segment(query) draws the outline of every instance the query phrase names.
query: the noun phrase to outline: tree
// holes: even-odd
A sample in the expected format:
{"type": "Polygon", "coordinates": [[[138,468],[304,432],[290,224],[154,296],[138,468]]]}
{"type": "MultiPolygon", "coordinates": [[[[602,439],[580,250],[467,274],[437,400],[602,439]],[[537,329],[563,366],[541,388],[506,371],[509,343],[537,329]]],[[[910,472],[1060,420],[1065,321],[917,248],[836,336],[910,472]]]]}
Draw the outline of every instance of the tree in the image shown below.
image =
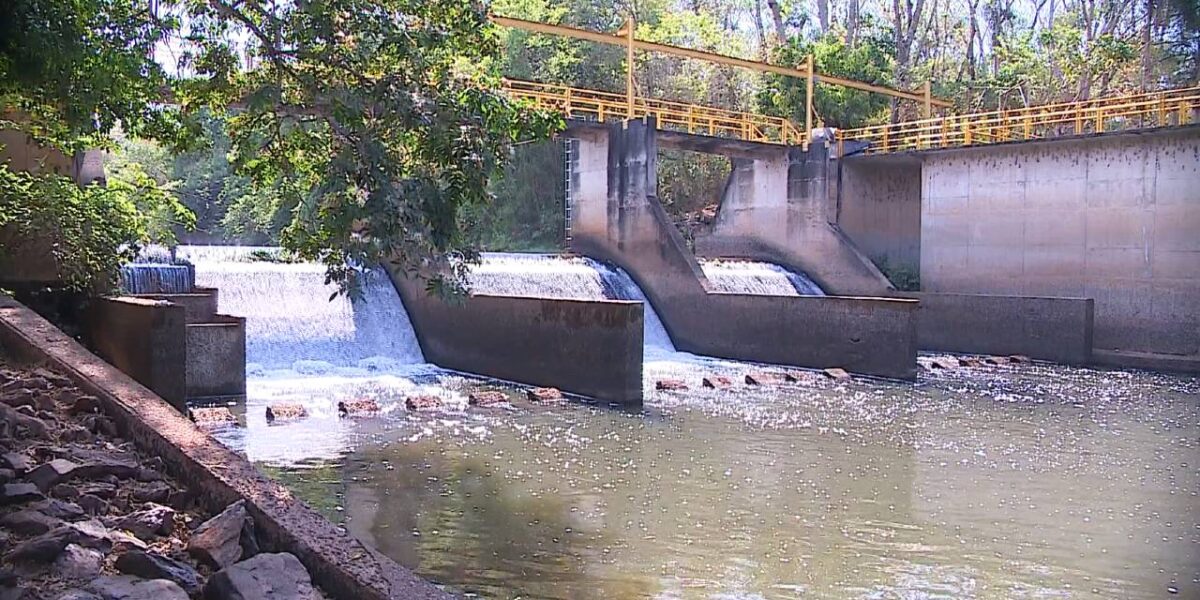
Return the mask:
{"type": "MultiPolygon", "coordinates": [[[[816,72],[889,85],[892,62],[886,42],[876,39],[862,41],[855,47],[848,46],[841,35],[830,34],[812,43],[803,43],[796,40],[776,52],[775,59],[781,64],[802,65],[809,54],[813,55],[816,72]]],[[[814,105],[817,116],[827,126],[842,128],[855,127],[880,121],[889,105],[887,97],[842,87],[818,84],[814,92],[814,105]]],[[[760,110],[785,116],[796,122],[803,122],[806,102],[806,82],[802,79],[769,75],[758,96],[760,110]]]]}
{"type": "Polygon", "coordinates": [[[518,106],[501,94],[494,66],[501,52],[483,4],[453,0],[322,0],[293,3],[264,0],[218,0],[144,4],[133,0],[19,0],[3,8],[4,42],[0,49],[0,89],[33,115],[34,128],[105,138],[118,121],[131,133],[176,144],[196,137],[200,108],[227,121],[234,167],[249,177],[255,192],[267,191],[296,209],[281,238],[282,244],[303,258],[324,262],[331,280],[352,288],[354,266],[394,260],[402,270],[454,288],[477,253],[462,231],[465,210],[488,202],[487,181],[499,169],[508,143],[549,136],[559,120],[518,106]],[[157,45],[169,40],[179,60],[169,71],[152,59],[157,45]],[[453,266],[447,279],[438,274],[448,255],[453,266]]]}

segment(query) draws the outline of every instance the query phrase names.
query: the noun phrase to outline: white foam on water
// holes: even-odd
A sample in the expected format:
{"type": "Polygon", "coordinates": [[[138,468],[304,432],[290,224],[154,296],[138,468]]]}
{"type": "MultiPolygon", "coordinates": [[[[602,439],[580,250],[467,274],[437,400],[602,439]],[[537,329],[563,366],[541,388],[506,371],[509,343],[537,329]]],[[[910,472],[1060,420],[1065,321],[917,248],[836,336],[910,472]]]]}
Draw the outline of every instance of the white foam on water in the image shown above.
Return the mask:
{"type": "Polygon", "coordinates": [[[804,273],[790,270],[774,263],[739,260],[717,259],[706,259],[701,261],[701,266],[707,278],[721,292],[761,295],[792,296],[808,295],[825,296],[824,291],[804,273]]]}

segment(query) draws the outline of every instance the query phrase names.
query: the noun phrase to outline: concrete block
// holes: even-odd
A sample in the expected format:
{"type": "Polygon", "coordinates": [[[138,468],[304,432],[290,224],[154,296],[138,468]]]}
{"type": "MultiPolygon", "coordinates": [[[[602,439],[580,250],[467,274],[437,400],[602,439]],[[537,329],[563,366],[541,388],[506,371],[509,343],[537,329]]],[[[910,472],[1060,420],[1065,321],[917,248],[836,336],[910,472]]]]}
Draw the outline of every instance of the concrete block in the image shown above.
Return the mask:
{"type": "Polygon", "coordinates": [[[1200,175],[1186,177],[1172,177],[1160,176],[1154,180],[1153,203],[1159,206],[1188,205],[1195,206],[1200,205],[1200,175]]]}
{"type": "Polygon", "coordinates": [[[1079,298],[1086,297],[1086,280],[1080,273],[1074,273],[1067,275],[1040,276],[1034,275],[1025,275],[1022,279],[1021,295],[1028,296],[1073,297],[1079,298]]]}
{"type": "Polygon", "coordinates": [[[1149,279],[1152,275],[1151,263],[1148,250],[1144,248],[1087,248],[1084,266],[1082,270],[1091,281],[1098,281],[1117,278],[1149,279]]]}
{"type": "Polygon", "coordinates": [[[1070,246],[1026,246],[1023,250],[1023,267],[1022,274],[1028,277],[1075,277],[1079,275],[1085,260],[1083,245],[1072,245],[1070,246]]]}
{"type": "Polygon", "coordinates": [[[1154,155],[1156,177],[1160,179],[1188,179],[1196,182],[1200,177],[1200,140],[1194,135],[1190,137],[1181,136],[1170,138],[1163,138],[1155,150],[1154,155]]]}
{"type": "Polygon", "coordinates": [[[1080,177],[1073,178],[1041,179],[1031,179],[1025,182],[1025,206],[1032,210],[1077,210],[1086,205],[1086,192],[1087,180],[1080,177]]]}
{"type": "Polygon", "coordinates": [[[1032,209],[1032,207],[1024,213],[1024,242],[1026,247],[1045,246],[1076,246],[1083,248],[1086,241],[1086,219],[1082,211],[1032,209]]]}
{"type": "Polygon", "coordinates": [[[1154,214],[1154,222],[1153,241],[1155,250],[1190,251],[1200,251],[1200,202],[1188,205],[1159,206],[1154,214]]]}
{"type": "Polygon", "coordinates": [[[969,196],[965,194],[959,196],[941,196],[931,195],[926,197],[924,202],[923,213],[935,215],[966,213],[969,207],[969,196]]]}
{"type": "Polygon", "coordinates": [[[1019,247],[973,245],[968,250],[969,269],[975,274],[1000,278],[1007,276],[1018,276],[1022,274],[1024,266],[1023,253],[1019,247]]]}
{"type": "Polygon", "coordinates": [[[1026,201],[1026,190],[1024,181],[983,181],[973,179],[970,184],[969,205],[972,212],[977,213],[1011,210],[1024,208],[1026,201]]]}
{"type": "Polygon", "coordinates": [[[185,331],[186,319],[184,307],[169,302],[125,297],[121,298],[103,298],[95,301],[89,311],[86,324],[88,340],[99,356],[148,388],[181,411],[185,410],[187,352],[185,331]]]}
{"type": "Polygon", "coordinates": [[[972,220],[969,214],[947,214],[929,215],[922,222],[922,236],[923,244],[932,248],[969,246],[972,240],[972,220]]]}
{"type": "Polygon", "coordinates": [[[1160,278],[1183,279],[1200,281],[1200,251],[1176,251],[1156,249],[1151,253],[1152,261],[1153,276],[1156,280],[1160,278]]]}
{"type": "Polygon", "coordinates": [[[206,323],[189,323],[186,328],[186,339],[188,352],[186,373],[187,395],[191,398],[244,395],[246,391],[246,345],[245,318],[215,315],[206,323]]]}
{"type": "Polygon", "coordinates": [[[1152,154],[1147,152],[1144,145],[1136,144],[1118,144],[1111,140],[1104,140],[1097,144],[1076,146],[1073,151],[1085,153],[1087,157],[1087,176],[1090,182],[1140,180],[1146,176],[1148,159],[1153,160],[1152,154]]]}
{"type": "Polygon", "coordinates": [[[1154,213],[1139,209],[1118,209],[1095,209],[1087,211],[1086,217],[1087,237],[1087,248],[1145,248],[1152,238],[1154,231],[1154,213]]]}
{"type": "Polygon", "coordinates": [[[1085,195],[1087,206],[1092,207],[1141,207],[1145,202],[1146,182],[1142,177],[1128,178],[1111,178],[1100,180],[1095,180],[1089,177],[1086,186],[1085,195]]]}
{"type": "Polygon", "coordinates": [[[1018,153],[1006,149],[1006,151],[975,157],[969,161],[969,168],[971,184],[975,185],[985,183],[1004,183],[1024,180],[1025,173],[1019,164],[1018,153]]]}
{"type": "Polygon", "coordinates": [[[975,213],[971,221],[971,237],[970,242],[972,246],[1007,246],[1019,249],[1024,243],[1024,216],[1020,212],[1010,211],[981,214],[975,213]]]}

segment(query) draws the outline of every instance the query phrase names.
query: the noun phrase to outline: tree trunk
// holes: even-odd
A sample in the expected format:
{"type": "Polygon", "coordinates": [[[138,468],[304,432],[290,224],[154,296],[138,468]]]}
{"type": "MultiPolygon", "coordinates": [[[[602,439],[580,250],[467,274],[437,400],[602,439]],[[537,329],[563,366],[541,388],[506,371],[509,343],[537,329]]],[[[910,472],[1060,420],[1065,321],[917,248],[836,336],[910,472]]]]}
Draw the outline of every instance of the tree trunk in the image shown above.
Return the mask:
{"type": "Polygon", "coordinates": [[[761,58],[766,59],[768,56],[768,46],[763,18],[762,19],[763,4],[762,0],[755,0],[752,7],[753,19],[759,43],[759,53],[761,58]]]}
{"type": "Polygon", "coordinates": [[[787,37],[781,10],[778,0],[766,0],[771,12],[777,38],[776,43],[780,45],[786,43],[787,37]]]}
{"type": "Polygon", "coordinates": [[[857,39],[856,35],[860,17],[860,0],[847,0],[846,23],[846,45],[851,48],[855,47],[857,39]]]}
{"type": "Polygon", "coordinates": [[[1152,30],[1154,19],[1154,0],[1145,0],[1146,7],[1145,22],[1142,34],[1142,67],[1141,90],[1144,92],[1150,90],[1153,76],[1152,48],[1152,30]]]}
{"type": "Polygon", "coordinates": [[[830,27],[829,0],[817,0],[817,10],[821,33],[824,34],[828,32],[830,27]]]}

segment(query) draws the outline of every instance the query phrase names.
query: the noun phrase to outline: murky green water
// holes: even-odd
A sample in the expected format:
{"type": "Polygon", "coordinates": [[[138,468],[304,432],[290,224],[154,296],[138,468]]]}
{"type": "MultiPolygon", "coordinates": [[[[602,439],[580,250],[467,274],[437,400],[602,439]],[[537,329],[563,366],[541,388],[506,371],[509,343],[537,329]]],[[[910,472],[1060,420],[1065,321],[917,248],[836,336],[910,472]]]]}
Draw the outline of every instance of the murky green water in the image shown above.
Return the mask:
{"type": "MultiPolygon", "coordinates": [[[[304,426],[313,431],[335,428],[342,447],[301,464],[246,445],[253,459],[286,466],[276,474],[362,539],[421,574],[463,592],[489,598],[1200,598],[1200,381],[1189,378],[1024,365],[971,369],[930,375],[917,385],[817,380],[765,389],[699,390],[703,366],[657,366],[692,383],[692,392],[652,392],[644,415],[578,405],[391,416],[344,425],[332,417],[304,426]]],[[[263,439],[296,440],[286,429],[272,428],[263,439]]],[[[267,430],[252,418],[247,439],[267,430]]],[[[735,375],[749,367],[728,366],[735,375]]]]}

